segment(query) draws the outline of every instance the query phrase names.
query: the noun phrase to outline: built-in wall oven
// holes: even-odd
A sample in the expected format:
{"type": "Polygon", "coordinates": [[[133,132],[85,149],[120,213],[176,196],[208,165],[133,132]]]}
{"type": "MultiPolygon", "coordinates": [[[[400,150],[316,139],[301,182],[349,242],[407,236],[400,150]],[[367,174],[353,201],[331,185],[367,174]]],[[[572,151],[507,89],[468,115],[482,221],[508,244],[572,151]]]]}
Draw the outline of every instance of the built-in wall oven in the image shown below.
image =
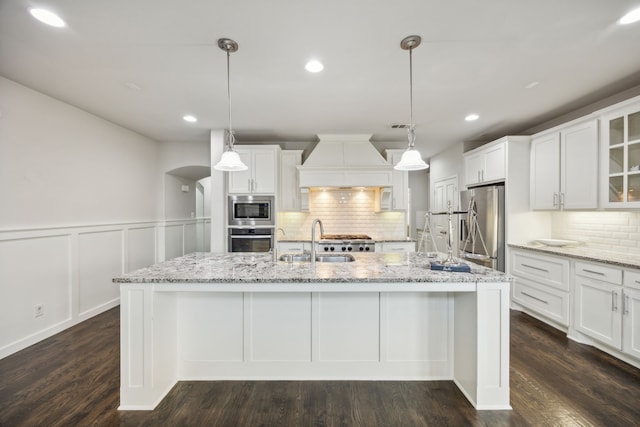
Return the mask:
{"type": "Polygon", "coordinates": [[[228,230],[228,252],[268,252],[273,248],[275,243],[274,241],[275,235],[273,227],[257,228],[234,228],[230,227],[228,230]]]}
{"type": "Polygon", "coordinates": [[[228,226],[274,226],[275,222],[275,205],[273,196],[234,195],[228,195],[228,226]]]}

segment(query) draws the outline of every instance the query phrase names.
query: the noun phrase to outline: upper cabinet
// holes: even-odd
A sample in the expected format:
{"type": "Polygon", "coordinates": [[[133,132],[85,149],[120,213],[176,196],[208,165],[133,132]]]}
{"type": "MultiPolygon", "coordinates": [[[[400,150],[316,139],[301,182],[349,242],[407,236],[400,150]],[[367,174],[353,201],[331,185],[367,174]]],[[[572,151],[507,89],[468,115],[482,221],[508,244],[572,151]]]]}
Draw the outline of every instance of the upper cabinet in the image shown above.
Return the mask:
{"type": "Polygon", "coordinates": [[[603,207],[614,208],[640,208],[640,101],[633,104],[606,114],[602,119],[602,168],[604,176],[602,180],[604,187],[602,191],[602,199],[603,207]]]}
{"type": "MultiPolygon", "coordinates": [[[[408,171],[392,170],[392,182],[391,191],[388,195],[389,199],[389,210],[407,210],[408,202],[408,171]]],[[[404,149],[386,149],[385,153],[387,160],[391,165],[395,165],[400,162],[402,155],[406,150],[404,149]]],[[[383,189],[381,196],[384,196],[385,189],[383,189]]]]}
{"type": "Polygon", "coordinates": [[[594,119],[566,127],[554,132],[534,137],[531,144],[531,176],[530,201],[531,209],[546,210],[571,209],[586,209],[597,208],[598,202],[597,192],[598,182],[598,121],[594,119]]]}
{"type": "Polygon", "coordinates": [[[248,166],[248,170],[237,172],[232,172],[228,174],[228,190],[229,194],[276,194],[278,162],[280,147],[276,145],[250,146],[240,146],[236,145],[235,148],[243,162],[248,166]]]}
{"type": "Polygon", "coordinates": [[[498,142],[489,144],[465,153],[464,157],[465,171],[465,185],[470,186],[484,184],[488,184],[496,182],[504,181],[506,177],[506,152],[504,140],[498,142]]]}
{"type": "Polygon", "coordinates": [[[302,156],[303,150],[282,150],[280,156],[280,179],[279,206],[279,211],[298,211],[303,210],[301,206],[301,190],[299,186],[298,170],[297,166],[301,165],[302,156]]]}

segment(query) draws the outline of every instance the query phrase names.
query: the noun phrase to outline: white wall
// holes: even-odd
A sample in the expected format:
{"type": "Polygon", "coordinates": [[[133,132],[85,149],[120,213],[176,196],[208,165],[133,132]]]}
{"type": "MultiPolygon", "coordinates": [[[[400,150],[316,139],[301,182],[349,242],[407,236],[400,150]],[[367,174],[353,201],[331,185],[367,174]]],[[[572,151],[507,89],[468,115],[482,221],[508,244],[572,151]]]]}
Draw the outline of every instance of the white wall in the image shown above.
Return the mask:
{"type": "MultiPolygon", "coordinates": [[[[160,155],[158,143],[72,106],[0,77],[0,358],[19,350],[119,304],[119,287],[111,282],[113,277],[154,263],[163,241],[159,238],[163,215],[163,172],[158,167],[160,155]],[[35,316],[35,305],[43,305],[43,316],[35,316]]],[[[190,250],[196,240],[191,234],[195,228],[189,220],[172,223],[178,233],[181,250],[190,250]]]]}
{"type": "Polygon", "coordinates": [[[156,145],[154,141],[6,79],[0,77],[0,180],[2,199],[0,206],[0,228],[7,229],[116,222],[145,221],[157,219],[156,200],[159,188],[155,175],[156,145]]]}

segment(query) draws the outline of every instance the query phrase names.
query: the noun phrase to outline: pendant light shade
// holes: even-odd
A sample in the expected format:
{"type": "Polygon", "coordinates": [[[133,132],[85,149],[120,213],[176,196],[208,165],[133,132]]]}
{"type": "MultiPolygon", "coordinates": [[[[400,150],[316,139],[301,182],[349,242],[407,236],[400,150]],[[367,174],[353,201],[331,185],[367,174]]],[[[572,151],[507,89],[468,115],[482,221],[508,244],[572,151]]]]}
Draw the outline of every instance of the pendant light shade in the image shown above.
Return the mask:
{"type": "Polygon", "coordinates": [[[222,155],[220,160],[214,167],[214,169],[222,171],[241,171],[249,169],[241,160],[239,155],[236,151],[226,150],[222,155]]]}
{"type": "Polygon", "coordinates": [[[218,39],[218,46],[227,53],[227,76],[228,98],[228,104],[229,126],[228,132],[225,134],[226,138],[226,150],[222,155],[220,161],[213,168],[217,170],[233,172],[246,170],[249,168],[241,161],[239,154],[234,150],[235,139],[234,134],[232,129],[231,112],[230,81],[230,53],[238,50],[238,44],[233,40],[225,38],[218,39]]]}
{"type": "Polygon", "coordinates": [[[414,146],[415,140],[415,126],[413,123],[412,106],[413,108],[412,79],[412,50],[421,43],[421,37],[414,35],[404,38],[401,42],[401,48],[409,51],[410,67],[410,124],[408,130],[408,148],[402,156],[400,162],[395,165],[393,169],[407,171],[423,170],[429,167],[427,163],[422,158],[418,150],[416,150],[414,146]]]}

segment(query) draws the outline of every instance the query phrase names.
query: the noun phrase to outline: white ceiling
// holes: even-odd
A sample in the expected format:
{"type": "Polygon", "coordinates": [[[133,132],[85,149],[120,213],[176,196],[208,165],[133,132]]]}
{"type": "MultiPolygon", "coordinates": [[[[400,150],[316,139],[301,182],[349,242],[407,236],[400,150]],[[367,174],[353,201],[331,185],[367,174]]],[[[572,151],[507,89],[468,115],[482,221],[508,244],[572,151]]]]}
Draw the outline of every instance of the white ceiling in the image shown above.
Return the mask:
{"type": "Polygon", "coordinates": [[[227,128],[226,55],[217,46],[217,38],[228,37],[239,42],[239,51],[231,55],[231,79],[233,124],[240,142],[262,140],[314,141],[321,133],[368,133],[388,147],[403,147],[407,131],[390,129],[390,124],[409,122],[409,55],[398,46],[405,36],[418,34],[424,41],[414,52],[414,114],[418,147],[426,158],[459,141],[487,140],[520,132],[600,98],[640,84],[640,23],[620,27],[616,22],[623,14],[640,5],[640,0],[393,0],[327,0],[312,2],[296,0],[247,1],[189,0],[94,0],[72,1],[36,0],[0,0],[0,74],[27,86],[160,141],[207,141],[209,128],[227,128]],[[69,25],[65,30],[47,27],[34,20],[27,12],[29,6],[46,7],[58,13],[69,25]],[[323,73],[311,74],[303,70],[306,60],[317,57],[326,65],[323,73]],[[481,116],[477,122],[467,123],[462,118],[473,111],[481,116]],[[194,125],[181,120],[187,112],[200,118],[194,125]],[[535,88],[524,89],[532,81],[540,82],[535,88]]]}

